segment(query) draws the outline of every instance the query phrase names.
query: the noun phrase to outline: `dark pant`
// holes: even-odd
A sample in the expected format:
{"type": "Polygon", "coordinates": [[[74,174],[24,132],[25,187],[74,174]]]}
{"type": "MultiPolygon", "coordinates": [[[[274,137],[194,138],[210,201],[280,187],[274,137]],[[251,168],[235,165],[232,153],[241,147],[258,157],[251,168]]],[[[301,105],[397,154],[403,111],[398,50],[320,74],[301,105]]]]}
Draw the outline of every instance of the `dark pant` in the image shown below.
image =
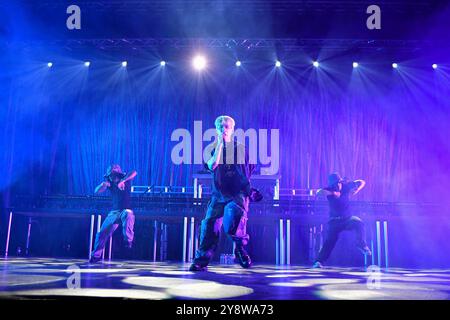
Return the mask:
{"type": "Polygon", "coordinates": [[[356,243],[358,247],[362,248],[366,246],[365,237],[365,231],[364,224],[360,218],[356,216],[351,216],[351,217],[340,219],[331,219],[328,224],[328,229],[325,241],[320,251],[316,260],[320,262],[325,262],[329,257],[338,239],[340,232],[347,230],[354,230],[356,234],[356,243]]]}
{"type": "Polygon", "coordinates": [[[236,246],[246,246],[249,240],[249,236],[246,232],[248,206],[249,202],[249,198],[243,196],[232,200],[224,201],[220,201],[213,197],[209,203],[205,218],[201,221],[200,243],[194,261],[194,263],[204,266],[208,265],[209,261],[213,256],[219,242],[220,230],[223,224],[224,231],[236,244],[236,246]]]}
{"type": "Polygon", "coordinates": [[[123,232],[123,236],[128,247],[131,247],[134,237],[134,227],[135,217],[133,211],[129,209],[122,210],[116,210],[110,211],[108,215],[104,221],[99,232],[97,233],[94,248],[92,254],[93,257],[97,258],[101,257],[107,240],[113,233],[116,230],[120,223],[122,223],[123,232]]]}

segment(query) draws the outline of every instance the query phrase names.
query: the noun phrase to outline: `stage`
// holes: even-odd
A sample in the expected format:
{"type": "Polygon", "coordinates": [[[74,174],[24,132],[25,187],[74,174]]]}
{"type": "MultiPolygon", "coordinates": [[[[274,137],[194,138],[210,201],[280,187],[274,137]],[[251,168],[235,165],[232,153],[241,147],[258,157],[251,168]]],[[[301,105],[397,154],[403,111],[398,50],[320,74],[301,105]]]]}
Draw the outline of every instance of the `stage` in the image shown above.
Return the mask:
{"type": "MultiPolygon", "coordinates": [[[[0,138],[0,296],[14,312],[36,308],[13,308],[11,304],[25,300],[39,306],[48,301],[94,301],[94,308],[67,308],[67,312],[81,311],[84,319],[91,310],[124,312],[127,319],[134,308],[120,307],[127,302],[145,306],[144,314],[153,316],[153,304],[169,314],[184,305],[274,305],[273,318],[280,319],[304,315],[302,304],[344,304],[346,317],[360,300],[450,300],[450,198],[442,193],[450,188],[450,18],[450,0],[384,0],[375,5],[362,1],[191,0],[187,1],[147,0],[84,0],[77,4],[68,0],[0,1],[1,23],[5,31],[0,38],[2,70],[0,74],[0,121],[3,125],[0,138]],[[190,272],[189,267],[194,259],[212,261],[207,272],[190,272]],[[249,270],[228,262],[236,254],[244,266],[247,259],[243,247],[255,264],[249,270]],[[324,262],[325,269],[312,269],[313,262],[324,262]],[[88,264],[91,257],[104,260],[99,264],[88,264]]],[[[366,311],[385,319],[387,309],[369,307],[366,311]]],[[[315,316],[327,310],[338,314],[334,308],[312,307],[315,316]]],[[[401,311],[414,310],[415,301],[401,311]]],[[[243,310],[236,307],[230,318],[243,310]]]]}
{"type": "Polygon", "coordinates": [[[193,273],[188,271],[189,265],[180,263],[133,261],[106,261],[102,264],[90,265],[86,260],[74,259],[30,258],[1,258],[0,299],[47,299],[75,297],[80,298],[109,298],[154,300],[177,299],[215,299],[252,300],[318,300],[322,299],[367,300],[444,300],[450,298],[450,269],[407,269],[391,268],[387,270],[381,269],[379,273],[352,268],[328,267],[321,269],[313,269],[303,266],[254,265],[251,269],[245,270],[236,265],[210,265],[208,272],[193,273]]]}

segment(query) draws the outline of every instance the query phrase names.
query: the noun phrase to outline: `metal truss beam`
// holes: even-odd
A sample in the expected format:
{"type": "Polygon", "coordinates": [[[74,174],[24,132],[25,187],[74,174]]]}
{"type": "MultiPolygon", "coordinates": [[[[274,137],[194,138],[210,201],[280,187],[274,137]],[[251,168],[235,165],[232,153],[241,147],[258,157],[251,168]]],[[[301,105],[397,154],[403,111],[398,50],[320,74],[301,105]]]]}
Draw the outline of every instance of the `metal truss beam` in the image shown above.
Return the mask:
{"type": "Polygon", "coordinates": [[[6,46],[15,49],[47,47],[51,47],[73,49],[87,49],[91,48],[103,50],[126,49],[158,49],[209,48],[214,48],[230,50],[266,50],[281,49],[285,51],[296,51],[312,49],[347,50],[353,49],[366,50],[370,51],[374,50],[378,51],[388,49],[408,51],[415,51],[435,47],[437,42],[413,40],[385,40],[363,39],[304,39],[282,38],[107,38],[87,39],[33,40],[12,42],[6,43],[6,46]]]}

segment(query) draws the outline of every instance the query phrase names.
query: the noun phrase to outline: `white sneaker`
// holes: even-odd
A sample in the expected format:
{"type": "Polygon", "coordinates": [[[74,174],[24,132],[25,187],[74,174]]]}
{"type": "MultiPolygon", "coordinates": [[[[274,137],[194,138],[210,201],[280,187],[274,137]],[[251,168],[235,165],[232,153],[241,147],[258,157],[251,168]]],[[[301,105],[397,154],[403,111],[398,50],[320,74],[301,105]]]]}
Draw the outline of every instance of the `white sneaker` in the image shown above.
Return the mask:
{"type": "Polygon", "coordinates": [[[317,269],[323,268],[323,265],[318,261],[317,261],[313,264],[312,268],[317,269]]]}

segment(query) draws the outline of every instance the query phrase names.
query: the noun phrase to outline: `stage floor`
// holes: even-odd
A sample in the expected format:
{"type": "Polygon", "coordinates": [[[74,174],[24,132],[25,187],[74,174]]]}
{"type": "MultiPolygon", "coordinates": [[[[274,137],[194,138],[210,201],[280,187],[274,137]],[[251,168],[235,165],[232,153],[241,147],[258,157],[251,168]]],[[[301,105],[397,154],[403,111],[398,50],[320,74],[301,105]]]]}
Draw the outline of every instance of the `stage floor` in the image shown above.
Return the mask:
{"type": "Polygon", "coordinates": [[[163,299],[262,299],[272,300],[283,299],[290,300],[311,299],[450,299],[450,269],[437,269],[419,270],[394,268],[386,270],[381,270],[381,274],[367,272],[362,269],[328,267],[320,270],[315,270],[299,266],[282,267],[271,265],[255,265],[252,269],[245,270],[236,265],[210,265],[208,272],[193,273],[188,271],[189,264],[134,261],[116,261],[95,265],[86,264],[86,260],[39,258],[9,258],[0,260],[0,298],[24,298],[35,299],[58,296],[85,297],[105,297],[158,300],[163,299]]]}

